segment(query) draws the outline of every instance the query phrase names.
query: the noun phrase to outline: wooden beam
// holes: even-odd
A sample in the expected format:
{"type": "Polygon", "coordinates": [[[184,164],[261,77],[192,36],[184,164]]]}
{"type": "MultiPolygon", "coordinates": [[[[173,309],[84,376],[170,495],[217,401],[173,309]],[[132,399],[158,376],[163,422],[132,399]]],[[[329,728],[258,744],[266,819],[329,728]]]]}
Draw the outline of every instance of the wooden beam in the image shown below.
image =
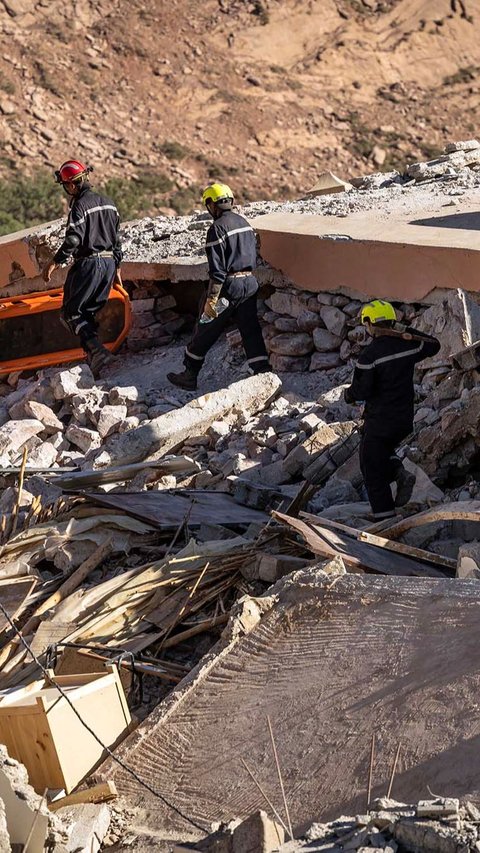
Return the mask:
{"type": "Polygon", "coordinates": [[[457,563],[455,559],[444,557],[422,549],[387,539],[383,537],[336,522],[330,519],[315,516],[308,513],[300,513],[301,517],[306,519],[312,523],[338,530],[363,542],[398,553],[406,555],[422,561],[434,564],[451,571],[455,574],[457,563]]]}
{"type": "Polygon", "coordinates": [[[69,795],[48,804],[48,807],[51,812],[55,812],[62,808],[73,805],[89,803],[101,803],[110,801],[119,796],[114,781],[106,781],[69,795]]]}

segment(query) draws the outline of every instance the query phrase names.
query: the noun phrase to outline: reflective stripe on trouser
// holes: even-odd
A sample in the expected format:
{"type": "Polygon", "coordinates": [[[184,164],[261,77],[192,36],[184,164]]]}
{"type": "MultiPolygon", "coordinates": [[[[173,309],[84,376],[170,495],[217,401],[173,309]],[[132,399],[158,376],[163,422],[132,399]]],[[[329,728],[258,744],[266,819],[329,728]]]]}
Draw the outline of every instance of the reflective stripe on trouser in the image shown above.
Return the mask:
{"type": "Polygon", "coordinates": [[[208,323],[197,323],[193,337],[186,349],[184,359],[184,366],[196,374],[200,371],[206,355],[231,320],[236,324],[240,332],[248,363],[255,373],[269,368],[268,356],[257,314],[257,298],[254,294],[243,302],[235,306],[231,304],[216,318],[208,323]]]}
{"type": "Polygon", "coordinates": [[[395,506],[390,485],[396,478],[402,465],[401,461],[394,453],[396,447],[410,432],[411,428],[402,429],[385,436],[380,436],[370,429],[366,422],[362,435],[359,452],[360,456],[360,465],[372,511],[377,518],[385,517],[394,512],[395,506]]]}
{"type": "Polygon", "coordinates": [[[96,336],[98,325],[95,319],[96,315],[107,302],[115,274],[116,264],[113,258],[99,257],[76,260],[68,272],[65,283],[62,310],[62,317],[68,327],[74,334],[79,336],[83,347],[85,342],[96,336]]]}

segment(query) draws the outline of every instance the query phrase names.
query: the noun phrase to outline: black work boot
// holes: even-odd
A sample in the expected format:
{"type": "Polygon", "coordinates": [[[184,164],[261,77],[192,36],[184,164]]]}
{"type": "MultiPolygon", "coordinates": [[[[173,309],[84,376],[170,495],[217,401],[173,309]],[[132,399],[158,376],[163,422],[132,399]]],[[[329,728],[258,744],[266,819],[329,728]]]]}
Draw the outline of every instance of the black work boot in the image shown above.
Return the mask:
{"type": "Polygon", "coordinates": [[[416,478],[414,474],[406,470],[403,465],[399,469],[394,481],[397,483],[397,492],[395,500],[395,507],[402,507],[408,503],[412,495],[416,480],[416,478]]]}
{"type": "Polygon", "coordinates": [[[95,378],[100,378],[101,372],[102,370],[110,365],[115,361],[115,357],[107,348],[102,345],[98,339],[90,339],[83,344],[87,354],[87,361],[95,378]]]}
{"type": "Polygon", "coordinates": [[[176,373],[171,372],[167,374],[167,379],[173,384],[178,387],[188,391],[193,391],[197,389],[197,376],[190,368],[185,368],[184,372],[176,373]]]}

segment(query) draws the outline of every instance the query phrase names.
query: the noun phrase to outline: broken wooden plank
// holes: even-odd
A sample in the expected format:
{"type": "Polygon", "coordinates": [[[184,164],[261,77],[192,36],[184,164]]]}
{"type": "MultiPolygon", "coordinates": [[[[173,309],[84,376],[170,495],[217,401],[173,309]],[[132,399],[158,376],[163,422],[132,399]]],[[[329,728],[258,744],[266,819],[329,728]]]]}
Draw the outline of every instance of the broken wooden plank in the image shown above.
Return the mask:
{"type": "Polygon", "coordinates": [[[42,614],[53,608],[60,602],[67,598],[70,594],[78,588],[93,570],[95,570],[110,552],[112,548],[112,540],[110,536],[68,577],[55,593],[54,593],[41,604],[23,628],[24,633],[28,634],[37,629],[40,623],[42,614]]]}
{"type": "Polygon", "coordinates": [[[97,784],[83,790],[63,797],[48,804],[49,811],[55,812],[67,806],[89,803],[101,803],[110,801],[118,797],[118,793],[114,781],[105,781],[97,784]]]}
{"type": "Polygon", "coordinates": [[[455,559],[449,558],[418,548],[401,543],[392,541],[388,539],[368,532],[364,530],[360,530],[320,516],[315,516],[308,513],[301,513],[301,517],[306,519],[315,525],[325,526],[344,533],[355,538],[360,541],[377,546],[396,553],[403,554],[419,560],[439,566],[455,574],[457,563],[455,559]]]}
{"type": "MultiPolygon", "coordinates": [[[[14,620],[19,616],[24,608],[26,602],[37,583],[37,577],[28,576],[26,577],[13,577],[0,580],[0,600],[5,608],[10,618],[14,620]]],[[[2,613],[0,613],[0,633],[10,626],[8,622],[2,613]]]]}
{"type": "Polygon", "coordinates": [[[453,521],[465,521],[480,522],[480,501],[459,501],[442,504],[434,509],[429,509],[408,517],[384,529],[383,533],[391,539],[395,539],[411,529],[431,523],[450,520],[453,521]]]}
{"type": "Polygon", "coordinates": [[[374,545],[368,544],[346,535],[309,522],[287,516],[275,511],[274,517],[291,527],[302,535],[313,552],[328,558],[340,554],[346,564],[354,570],[362,570],[389,575],[428,577],[446,577],[446,572],[404,555],[385,550],[374,545]]]}
{"type": "Polygon", "coordinates": [[[155,526],[160,529],[177,528],[189,511],[188,522],[189,527],[195,527],[215,519],[216,523],[226,526],[249,523],[257,521],[263,523],[268,522],[268,516],[263,512],[237,504],[231,496],[223,493],[198,490],[185,490],[180,493],[175,493],[152,491],[134,493],[120,492],[105,494],[86,493],[85,497],[94,503],[120,510],[155,526]]]}

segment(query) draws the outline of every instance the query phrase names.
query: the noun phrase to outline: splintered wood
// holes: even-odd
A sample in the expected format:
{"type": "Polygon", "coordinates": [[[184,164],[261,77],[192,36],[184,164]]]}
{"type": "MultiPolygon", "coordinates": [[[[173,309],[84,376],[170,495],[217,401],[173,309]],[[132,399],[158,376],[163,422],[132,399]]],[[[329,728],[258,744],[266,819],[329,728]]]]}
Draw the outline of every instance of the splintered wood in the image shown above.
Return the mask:
{"type": "MultiPolygon", "coordinates": [[[[134,568],[126,569],[120,560],[108,577],[92,583],[91,576],[109,555],[112,564],[112,533],[75,571],[58,576],[58,580],[43,582],[39,574],[29,563],[36,562],[37,549],[46,532],[34,527],[12,540],[4,547],[0,564],[0,589],[7,611],[44,666],[47,660],[48,647],[55,643],[95,647],[90,657],[101,648],[99,667],[116,649],[136,654],[152,647],[150,653],[159,655],[164,646],[176,645],[175,630],[183,625],[182,635],[187,638],[224,624],[224,598],[232,591],[234,599],[243,589],[243,579],[239,571],[247,564],[256,562],[256,544],[240,537],[197,545],[193,540],[179,552],[134,568]],[[11,558],[35,574],[2,578],[2,572],[8,573],[11,558]]],[[[39,678],[40,670],[7,621],[3,619],[0,625],[0,690],[39,678]]],[[[187,671],[184,667],[175,667],[162,660],[151,658],[141,671],[177,683],[187,671]]],[[[129,524],[142,527],[140,522],[130,519],[129,524]]]]}

